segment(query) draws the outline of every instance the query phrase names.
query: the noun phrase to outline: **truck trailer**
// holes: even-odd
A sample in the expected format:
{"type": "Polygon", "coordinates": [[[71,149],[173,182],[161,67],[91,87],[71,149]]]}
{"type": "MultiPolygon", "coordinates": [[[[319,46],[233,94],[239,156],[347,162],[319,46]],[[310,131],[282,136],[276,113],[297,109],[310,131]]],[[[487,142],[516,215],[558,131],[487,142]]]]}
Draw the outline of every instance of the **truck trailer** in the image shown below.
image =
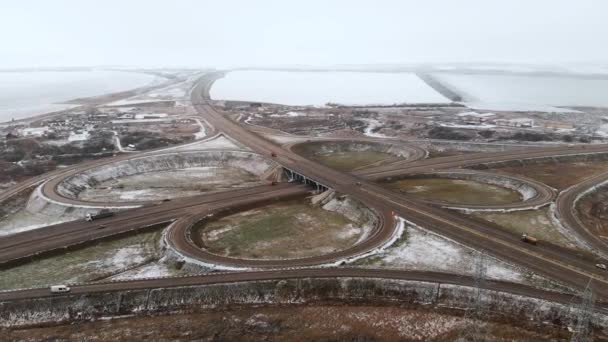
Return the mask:
{"type": "Polygon", "coordinates": [[[524,242],[529,243],[533,245],[535,245],[538,243],[538,239],[525,233],[523,235],[522,233],[521,240],[524,242]]]}
{"type": "Polygon", "coordinates": [[[114,216],[114,213],[108,210],[103,210],[96,214],[87,213],[85,219],[87,220],[85,221],[91,222],[91,221],[105,218],[114,216]]]}

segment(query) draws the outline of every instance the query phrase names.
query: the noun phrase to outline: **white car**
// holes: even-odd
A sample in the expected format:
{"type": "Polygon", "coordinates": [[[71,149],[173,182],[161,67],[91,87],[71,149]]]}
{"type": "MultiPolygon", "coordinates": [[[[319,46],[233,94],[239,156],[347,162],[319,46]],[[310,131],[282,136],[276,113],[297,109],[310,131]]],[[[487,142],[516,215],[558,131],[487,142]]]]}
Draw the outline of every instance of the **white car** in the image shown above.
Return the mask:
{"type": "Polygon", "coordinates": [[[71,288],[65,285],[54,285],[50,287],[51,294],[52,293],[65,293],[70,292],[71,288]]]}
{"type": "Polygon", "coordinates": [[[608,266],[607,268],[606,264],[603,264],[599,263],[595,265],[596,267],[601,269],[604,270],[608,270],[608,266]]]}

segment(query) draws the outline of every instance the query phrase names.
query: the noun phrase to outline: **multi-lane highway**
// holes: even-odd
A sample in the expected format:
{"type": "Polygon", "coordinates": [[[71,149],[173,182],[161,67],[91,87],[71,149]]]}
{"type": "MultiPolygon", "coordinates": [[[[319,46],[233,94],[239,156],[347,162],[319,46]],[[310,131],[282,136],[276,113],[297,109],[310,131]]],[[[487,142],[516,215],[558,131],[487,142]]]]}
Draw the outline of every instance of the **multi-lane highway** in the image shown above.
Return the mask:
{"type": "Polygon", "coordinates": [[[137,209],[121,212],[112,217],[91,222],[75,221],[28,231],[0,238],[0,267],[6,267],[32,257],[68,247],[76,246],[108,237],[145,229],[145,228],[182,219],[191,215],[208,214],[230,208],[234,210],[251,206],[275,201],[304,196],[310,193],[310,189],[303,185],[283,184],[271,187],[267,185],[179,199],[137,209]]]}
{"type": "MultiPolygon", "coordinates": [[[[203,275],[170,278],[148,279],[123,281],[101,282],[90,284],[71,286],[71,294],[86,294],[96,292],[108,292],[156,288],[167,288],[230,283],[275,280],[314,278],[318,279],[327,278],[351,278],[384,279],[414,281],[437,283],[440,287],[443,284],[467,286],[476,286],[475,279],[465,276],[435,272],[371,269],[343,267],[339,268],[315,268],[283,269],[256,271],[226,272],[210,273],[203,275]]],[[[481,286],[485,289],[503,292],[560,303],[567,305],[578,302],[576,298],[571,295],[543,290],[530,286],[499,281],[488,280],[481,286]]],[[[10,292],[0,292],[0,302],[10,300],[48,297],[48,289],[26,289],[10,292]]],[[[608,313],[608,304],[598,303],[595,309],[600,312],[608,313]]]]}
{"type": "Polygon", "coordinates": [[[587,227],[579,217],[576,208],[576,204],[582,195],[593,189],[596,186],[608,182],[608,172],[604,172],[600,174],[589,178],[575,185],[560,193],[556,200],[557,216],[561,223],[578,234],[580,238],[588,244],[588,245],[606,258],[608,258],[608,236],[605,232],[599,231],[593,227],[587,227]]]}

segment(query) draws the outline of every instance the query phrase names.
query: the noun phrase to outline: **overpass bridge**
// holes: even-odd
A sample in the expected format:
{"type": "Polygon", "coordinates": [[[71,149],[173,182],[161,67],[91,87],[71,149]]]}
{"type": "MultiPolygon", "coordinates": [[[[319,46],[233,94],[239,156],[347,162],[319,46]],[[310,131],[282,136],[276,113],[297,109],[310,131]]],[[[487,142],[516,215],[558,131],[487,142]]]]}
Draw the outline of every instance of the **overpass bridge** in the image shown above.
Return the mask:
{"type": "Polygon", "coordinates": [[[283,174],[287,177],[288,182],[298,182],[304,184],[309,185],[314,187],[317,193],[326,191],[332,188],[322,183],[286,167],[282,166],[283,170],[283,174]]]}

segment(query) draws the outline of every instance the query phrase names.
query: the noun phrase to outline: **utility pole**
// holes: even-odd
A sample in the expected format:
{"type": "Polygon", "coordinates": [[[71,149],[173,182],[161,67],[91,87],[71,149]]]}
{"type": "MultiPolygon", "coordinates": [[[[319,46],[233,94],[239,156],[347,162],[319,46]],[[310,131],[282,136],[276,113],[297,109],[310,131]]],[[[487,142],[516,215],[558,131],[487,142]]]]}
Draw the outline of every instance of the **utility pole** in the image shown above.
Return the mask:
{"type": "Polygon", "coordinates": [[[593,311],[594,311],[595,299],[593,292],[590,286],[591,282],[591,278],[581,296],[580,295],[581,300],[579,305],[574,305],[573,316],[576,321],[576,325],[573,333],[571,337],[571,342],[583,342],[592,341],[592,332],[591,327],[593,311]]]}
{"type": "Polygon", "coordinates": [[[484,253],[481,250],[477,255],[475,262],[474,279],[474,284],[476,291],[474,298],[474,301],[471,306],[466,312],[464,316],[465,320],[468,319],[473,320],[472,324],[465,328],[462,336],[465,341],[481,341],[485,340],[485,320],[484,313],[485,309],[483,303],[482,290],[485,286],[487,267],[484,253]]]}

